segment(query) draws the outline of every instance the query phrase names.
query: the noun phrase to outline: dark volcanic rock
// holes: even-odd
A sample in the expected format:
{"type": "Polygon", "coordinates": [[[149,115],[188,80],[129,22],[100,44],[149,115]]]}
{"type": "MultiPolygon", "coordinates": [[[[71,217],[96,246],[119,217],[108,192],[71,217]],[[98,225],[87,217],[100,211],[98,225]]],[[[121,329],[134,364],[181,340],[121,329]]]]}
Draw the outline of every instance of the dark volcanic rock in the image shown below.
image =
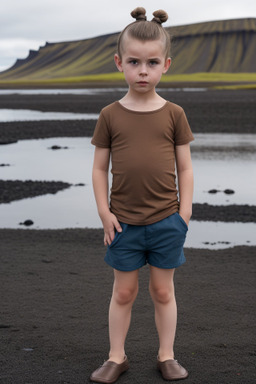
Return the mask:
{"type": "Polygon", "coordinates": [[[19,225],[30,226],[34,224],[34,222],[32,220],[28,219],[29,220],[25,220],[23,223],[19,223],[19,225]]]}
{"type": "Polygon", "coordinates": [[[0,180],[0,203],[10,203],[11,201],[23,199],[37,196],[47,194],[54,194],[61,190],[68,188],[72,185],[64,182],[48,181],[34,181],[28,180],[30,181],[10,180],[0,180]]]}
{"type": "Polygon", "coordinates": [[[11,140],[7,139],[4,138],[0,140],[0,145],[6,145],[13,144],[17,143],[18,140],[14,140],[10,139],[11,140]]]}
{"type": "Polygon", "coordinates": [[[11,144],[17,142],[18,140],[39,139],[55,137],[92,137],[96,122],[95,120],[68,120],[66,121],[40,121],[14,122],[0,123],[0,144],[11,144]]]}
{"type": "Polygon", "coordinates": [[[230,194],[228,195],[233,194],[236,192],[234,190],[230,189],[225,189],[224,191],[215,189],[212,189],[208,191],[208,193],[213,194],[215,194],[219,192],[224,192],[226,194],[230,194]]]}
{"type": "Polygon", "coordinates": [[[193,210],[192,219],[199,221],[211,221],[234,222],[256,222],[256,206],[244,205],[235,205],[219,206],[215,206],[207,204],[193,204],[193,210]]]}
{"type": "Polygon", "coordinates": [[[230,189],[225,189],[223,192],[226,194],[233,194],[236,192],[234,190],[230,189]]]}
{"type": "Polygon", "coordinates": [[[49,148],[49,149],[53,150],[68,149],[68,147],[63,147],[56,145],[54,145],[49,148]]]}
{"type": "Polygon", "coordinates": [[[212,189],[207,192],[211,194],[216,194],[216,193],[220,192],[220,191],[216,189],[212,189]]]}

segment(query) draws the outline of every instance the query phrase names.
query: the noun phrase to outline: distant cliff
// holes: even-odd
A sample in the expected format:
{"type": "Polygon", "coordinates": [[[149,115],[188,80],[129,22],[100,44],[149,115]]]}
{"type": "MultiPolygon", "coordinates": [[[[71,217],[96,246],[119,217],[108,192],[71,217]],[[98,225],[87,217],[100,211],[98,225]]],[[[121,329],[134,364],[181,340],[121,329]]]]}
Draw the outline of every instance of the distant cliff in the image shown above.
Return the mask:
{"type": "MultiPolygon", "coordinates": [[[[200,23],[167,28],[172,37],[172,54],[173,62],[170,70],[171,74],[180,74],[202,72],[216,72],[245,73],[256,72],[256,18],[228,20],[200,23]]],[[[111,73],[117,72],[113,59],[116,47],[117,34],[110,34],[93,38],[78,41],[54,43],[47,43],[37,51],[31,51],[26,59],[19,60],[9,69],[0,74],[0,81],[21,80],[35,80],[39,81],[48,79],[69,78],[79,77],[87,75],[111,73]]]]}

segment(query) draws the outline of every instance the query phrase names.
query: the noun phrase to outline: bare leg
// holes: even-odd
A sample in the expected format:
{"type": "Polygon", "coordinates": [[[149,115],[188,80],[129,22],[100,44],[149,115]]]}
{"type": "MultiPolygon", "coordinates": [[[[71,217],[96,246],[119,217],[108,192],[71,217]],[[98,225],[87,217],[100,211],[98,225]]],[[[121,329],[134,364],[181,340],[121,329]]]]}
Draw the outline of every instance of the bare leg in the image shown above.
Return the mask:
{"type": "Polygon", "coordinates": [[[123,272],[114,270],[115,280],[114,279],[113,291],[109,309],[109,331],[110,345],[109,360],[116,362],[118,364],[122,363],[125,355],[125,350],[124,348],[126,336],[130,325],[132,306],[136,298],[138,291],[138,270],[130,272],[123,272]]]}
{"type": "Polygon", "coordinates": [[[177,309],[175,297],[173,278],[174,274],[174,269],[162,269],[151,266],[150,269],[150,282],[149,289],[155,308],[155,320],[159,338],[159,350],[158,357],[160,361],[165,361],[170,359],[174,359],[174,353],[173,349],[176,329],[177,317],[177,309]]]}

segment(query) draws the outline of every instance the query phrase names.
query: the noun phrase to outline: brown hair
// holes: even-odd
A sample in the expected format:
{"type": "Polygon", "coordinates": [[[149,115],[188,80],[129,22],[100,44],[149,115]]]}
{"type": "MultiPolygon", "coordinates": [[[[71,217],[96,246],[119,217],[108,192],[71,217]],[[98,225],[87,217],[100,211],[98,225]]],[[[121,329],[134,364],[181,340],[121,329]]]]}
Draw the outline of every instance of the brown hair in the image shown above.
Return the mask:
{"type": "Polygon", "coordinates": [[[161,39],[164,41],[165,47],[165,58],[168,58],[170,55],[171,42],[171,38],[167,31],[162,27],[162,23],[168,20],[168,14],[163,10],[158,10],[153,13],[154,18],[150,21],[147,21],[146,14],[146,10],[142,7],[138,7],[131,12],[131,16],[136,19],[136,21],[128,25],[124,29],[120,34],[118,38],[117,45],[117,55],[121,58],[123,50],[123,38],[126,34],[130,37],[143,41],[149,41],[161,39]]]}

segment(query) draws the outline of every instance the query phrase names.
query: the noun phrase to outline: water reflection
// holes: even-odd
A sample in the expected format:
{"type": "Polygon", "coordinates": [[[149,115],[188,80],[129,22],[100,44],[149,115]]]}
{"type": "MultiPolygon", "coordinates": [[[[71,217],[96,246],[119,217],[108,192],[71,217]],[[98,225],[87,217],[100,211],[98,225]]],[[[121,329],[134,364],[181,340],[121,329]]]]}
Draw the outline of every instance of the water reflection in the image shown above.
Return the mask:
{"type": "Polygon", "coordinates": [[[91,113],[81,113],[59,112],[45,112],[33,110],[17,109],[0,109],[0,122],[28,121],[35,121],[58,120],[86,120],[93,119],[91,120],[97,119],[99,115],[91,113]]]}
{"type": "Polygon", "coordinates": [[[122,88],[118,87],[120,88],[95,88],[73,89],[25,89],[27,90],[21,89],[12,89],[0,90],[0,95],[9,95],[13,94],[26,95],[56,95],[60,94],[60,95],[64,94],[85,95],[95,95],[114,92],[123,92],[123,93],[127,92],[127,88],[122,88]]]}
{"type": "MultiPolygon", "coordinates": [[[[28,90],[20,89],[0,90],[0,95],[9,95],[13,94],[28,95],[37,95],[41,94],[45,95],[49,94],[50,95],[66,94],[83,95],[95,95],[107,93],[117,92],[126,93],[128,88],[95,88],[73,89],[26,89],[28,90]]],[[[206,91],[206,88],[188,88],[157,88],[157,92],[165,91],[176,92],[191,92],[206,91]]]]}

